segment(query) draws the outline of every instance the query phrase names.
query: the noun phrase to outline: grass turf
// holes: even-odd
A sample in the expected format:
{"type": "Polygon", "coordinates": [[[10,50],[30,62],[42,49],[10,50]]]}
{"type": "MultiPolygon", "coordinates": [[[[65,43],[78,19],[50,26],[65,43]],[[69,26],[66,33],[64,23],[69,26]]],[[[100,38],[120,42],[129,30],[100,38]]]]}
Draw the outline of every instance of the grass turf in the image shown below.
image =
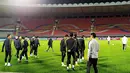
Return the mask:
{"type": "MultiPolygon", "coordinates": [[[[54,52],[52,52],[51,48],[49,52],[45,52],[47,48],[47,41],[40,41],[41,45],[39,48],[38,53],[39,58],[37,59],[36,59],[33,57],[29,57],[29,62],[27,65],[24,61],[24,59],[20,65],[17,61],[17,58],[15,56],[16,51],[15,50],[13,46],[12,45],[13,49],[12,54],[12,59],[11,64],[14,66],[10,67],[5,67],[4,64],[4,57],[5,53],[0,52],[0,72],[21,72],[38,73],[68,73],[66,70],[66,67],[61,67],[61,54],[59,49],[60,45],[59,46],[60,41],[57,40],[53,42],[54,52]]],[[[122,45],[120,40],[113,41],[112,40],[110,45],[107,44],[107,41],[103,40],[99,40],[100,48],[99,54],[98,67],[99,73],[130,73],[130,48],[128,45],[126,51],[123,51],[122,49],[122,45]],[[112,45],[113,44],[115,45],[112,45]]],[[[69,73],[86,73],[87,52],[88,44],[87,46],[88,41],[86,39],[85,61],[84,59],[84,62],[79,64],[81,66],[77,66],[75,67],[76,71],[70,71],[69,73]]],[[[91,73],[94,73],[92,66],[91,68],[91,73]]],[[[2,43],[4,42],[0,42],[0,47],[2,47],[2,43]]],[[[129,41],[128,43],[130,43],[129,41]]]]}

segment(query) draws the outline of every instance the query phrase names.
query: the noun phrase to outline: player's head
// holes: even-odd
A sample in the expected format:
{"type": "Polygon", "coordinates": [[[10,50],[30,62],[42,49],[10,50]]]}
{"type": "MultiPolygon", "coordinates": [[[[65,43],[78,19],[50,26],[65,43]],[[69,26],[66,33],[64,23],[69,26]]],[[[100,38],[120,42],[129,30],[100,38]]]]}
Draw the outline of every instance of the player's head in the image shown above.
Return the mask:
{"type": "Polygon", "coordinates": [[[17,37],[20,39],[22,39],[22,37],[20,36],[17,37]]]}
{"type": "Polygon", "coordinates": [[[36,36],[36,38],[39,38],[39,36],[36,36]]]}
{"type": "Polygon", "coordinates": [[[73,33],[71,32],[69,36],[72,37],[73,37],[73,33]]]}
{"type": "Polygon", "coordinates": [[[75,38],[77,38],[77,34],[75,32],[74,37],[75,38]]]}
{"type": "Polygon", "coordinates": [[[67,33],[64,37],[66,40],[68,38],[68,34],[67,33]]]}
{"type": "Polygon", "coordinates": [[[33,39],[35,39],[34,35],[32,38],[33,39]]]}
{"type": "Polygon", "coordinates": [[[124,36],[126,36],[125,34],[124,36]]]}
{"type": "Polygon", "coordinates": [[[7,34],[7,38],[10,39],[11,39],[11,34],[7,34]]]}
{"type": "Polygon", "coordinates": [[[96,34],[95,33],[91,33],[91,34],[90,38],[93,39],[91,38],[96,38],[96,34]]]}
{"type": "Polygon", "coordinates": [[[23,35],[22,39],[24,40],[25,38],[23,35]]]}
{"type": "Polygon", "coordinates": [[[82,35],[81,38],[84,38],[84,35],[82,35]]]}
{"type": "Polygon", "coordinates": [[[15,39],[18,39],[18,36],[15,36],[15,39]]]}

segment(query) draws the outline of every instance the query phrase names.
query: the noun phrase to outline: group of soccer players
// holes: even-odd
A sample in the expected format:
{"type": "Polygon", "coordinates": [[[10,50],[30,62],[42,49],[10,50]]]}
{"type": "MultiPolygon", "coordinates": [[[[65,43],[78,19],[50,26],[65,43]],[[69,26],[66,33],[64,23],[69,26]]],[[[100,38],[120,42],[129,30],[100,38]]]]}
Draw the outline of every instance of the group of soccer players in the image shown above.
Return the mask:
{"type": "MultiPolygon", "coordinates": [[[[78,40],[77,35],[76,33],[70,33],[69,35],[65,35],[63,39],[61,40],[60,45],[61,56],[62,56],[61,60],[61,64],[62,66],[66,66],[68,71],[69,71],[71,67],[73,71],[74,69],[75,71],[75,65],[79,65],[77,64],[81,62],[84,60],[85,42],[84,35],[82,35],[78,40]],[[67,55],[67,63],[66,61],[67,66],[64,63],[65,58],[67,55]],[[71,63],[71,55],[73,58],[73,62],[71,66],[71,63]]],[[[96,39],[94,38],[96,38],[96,34],[95,33],[91,33],[90,38],[88,45],[88,56],[87,69],[87,73],[90,73],[90,68],[92,64],[95,72],[96,73],[98,73],[97,65],[98,57],[99,45],[96,39]]],[[[28,48],[29,44],[28,41],[29,39],[26,37],[16,36],[14,40],[14,45],[16,49],[16,56],[18,60],[18,61],[20,64],[22,59],[25,55],[26,58],[26,62],[28,63],[28,48]]],[[[8,33],[7,38],[4,42],[2,48],[2,52],[6,51],[5,52],[5,66],[11,66],[10,61],[11,63],[11,56],[12,58],[11,53],[12,53],[11,48],[11,44],[12,40],[11,39],[11,35],[9,34],[8,33]]],[[[35,58],[37,58],[38,46],[40,46],[40,43],[37,35],[37,37],[33,36],[35,37],[30,38],[30,52],[30,56],[35,56],[35,58]]],[[[126,36],[124,34],[124,37],[122,39],[123,47],[123,49],[124,51],[128,40],[126,36]]],[[[52,45],[53,41],[51,37],[48,42],[48,49],[46,51],[47,53],[49,49],[52,48],[53,53],[54,51],[52,45]]],[[[111,39],[109,35],[107,39],[108,40],[108,44],[110,44],[110,41],[111,39]]]]}
{"type": "Polygon", "coordinates": [[[62,61],[61,65],[62,63],[62,66],[66,66],[64,63],[64,60],[67,53],[67,68],[68,71],[70,67],[74,70],[75,65],[78,65],[78,62],[82,62],[83,59],[84,61],[84,57],[85,43],[84,36],[83,36],[79,39],[77,38],[77,34],[71,33],[70,32],[69,36],[67,35],[66,34],[62,40],[61,39],[60,45],[60,49],[62,57],[61,61],[62,61]],[[71,66],[71,55],[73,58],[73,63],[71,66]]]}
{"type": "MultiPolygon", "coordinates": [[[[28,50],[28,45],[29,47],[28,38],[26,37],[16,36],[14,40],[14,45],[16,49],[16,56],[18,60],[18,61],[20,64],[22,59],[25,55],[26,59],[27,64],[28,62],[28,52],[27,54],[28,50]]],[[[6,51],[5,52],[5,66],[13,66],[10,64],[12,55],[11,56],[12,51],[11,44],[12,40],[11,39],[11,35],[9,34],[8,33],[7,38],[4,42],[2,48],[2,52],[6,51]]],[[[34,51],[34,54],[35,58],[37,58],[38,45],[39,47],[40,45],[39,41],[38,36],[36,37],[32,37],[30,40],[30,56],[32,56],[34,51]]]]}

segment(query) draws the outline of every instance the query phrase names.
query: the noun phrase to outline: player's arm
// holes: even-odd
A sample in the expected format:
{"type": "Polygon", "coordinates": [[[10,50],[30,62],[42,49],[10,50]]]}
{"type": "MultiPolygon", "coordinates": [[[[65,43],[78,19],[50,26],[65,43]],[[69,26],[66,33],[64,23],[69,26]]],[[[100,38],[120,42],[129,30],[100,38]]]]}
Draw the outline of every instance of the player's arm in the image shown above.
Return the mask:
{"type": "Polygon", "coordinates": [[[91,56],[92,52],[92,44],[93,43],[89,42],[88,54],[88,61],[91,56]]]}
{"type": "Polygon", "coordinates": [[[83,40],[83,47],[85,50],[85,40],[83,40]]]}
{"type": "Polygon", "coordinates": [[[15,39],[14,41],[14,47],[15,45],[15,39]]]}
{"type": "Polygon", "coordinates": [[[40,43],[38,39],[38,44],[40,47],[40,43]]]}
{"type": "Polygon", "coordinates": [[[4,52],[5,42],[5,40],[2,47],[2,52],[4,52]]]}

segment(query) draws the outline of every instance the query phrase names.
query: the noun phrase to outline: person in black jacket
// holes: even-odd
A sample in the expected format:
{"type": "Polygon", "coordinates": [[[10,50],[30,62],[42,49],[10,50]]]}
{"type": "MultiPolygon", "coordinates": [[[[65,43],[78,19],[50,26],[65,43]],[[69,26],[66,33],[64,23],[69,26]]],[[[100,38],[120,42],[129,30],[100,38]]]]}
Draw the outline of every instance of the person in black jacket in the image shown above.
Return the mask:
{"type": "Polygon", "coordinates": [[[80,40],[79,38],[80,46],[81,46],[80,53],[80,61],[81,63],[83,59],[84,61],[84,57],[85,45],[84,34],[81,38],[80,40]]]}
{"type": "Polygon", "coordinates": [[[24,55],[25,55],[27,63],[28,61],[28,57],[27,53],[28,49],[28,43],[27,39],[24,38],[26,37],[22,37],[23,41],[22,46],[22,52],[20,56],[20,61],[18,62],[21,62],[23,54],[24,55]]]}
{"type": "Polygon", "coordinates": [[[11,60],[11,34],[9,34],[8,33],[7,38],[4,42],[2,48],[2,52],[4,52],[4,47],[5,49],[5,66],[13,66],[10,64],[11,60]],[[7,64],[7,60],[8,58],[8,62],[7,64]],[[9,59],[8,57],[9,55],[9,59]]]}
{"type": "Polygon", "coordinates": [[[35,47],[35,37],[32,37],[30,40],[30,56],[33,56],[33,54],[35,47]]]}
{"type": "Polygon", "coordinates": [[[76,44],[75,48],[76,50],[76,65],[78,65],[80,53],[79,50],[80,52],[80,48],[79,39],[77,38],[77,34],[75,32],[74,37],[76,44]]]}
{"type": "Polygon", "coordinates": [[[21,49],[21,42],[19,37],[17,36],[16,36],[14,41],[14,45],[16,49],[17,50],[16,55],[19,61],[19,52],[21,49]]]}
{"type": "Polygon", "coordinates": [[[64,63],[64,59],[66,55],[66,41],[68,37],[68,35],[65,35],[63,39],[61,40],[60,45],[60,49],[62,57],[61,61],[62,61],[61,65],[62,63],[62,66],[66,66],[64,63]]]}
{"type": "Polygon", "coordinates": [[[76,44],[75,39],[73,37],[73,33],[70,33],[70,38],[66,41],[67,49],[67,71],[69,71],[69,67],[71,64],[71,56],[73,56],[73,62],[72,69],[74,70],[76,58],[75,51],[76,53],[76,47],[75,49],[76,44]]]}
{"type": "Polygon", "coordinates": [[[34,51],[35,59],[37,56],[38,46],[40,46],[39,40],[38,37],[38,35],[34,41],[35,47],[34,51]]]}
{"type": "Polygon", "coordinates": [[[52,38],[50,38],[48,42],[48,49],[46,51],[48,52],[49,49],[52,48],[53,53],[54,51],[52,46],[53,42],[52,38]]]}

